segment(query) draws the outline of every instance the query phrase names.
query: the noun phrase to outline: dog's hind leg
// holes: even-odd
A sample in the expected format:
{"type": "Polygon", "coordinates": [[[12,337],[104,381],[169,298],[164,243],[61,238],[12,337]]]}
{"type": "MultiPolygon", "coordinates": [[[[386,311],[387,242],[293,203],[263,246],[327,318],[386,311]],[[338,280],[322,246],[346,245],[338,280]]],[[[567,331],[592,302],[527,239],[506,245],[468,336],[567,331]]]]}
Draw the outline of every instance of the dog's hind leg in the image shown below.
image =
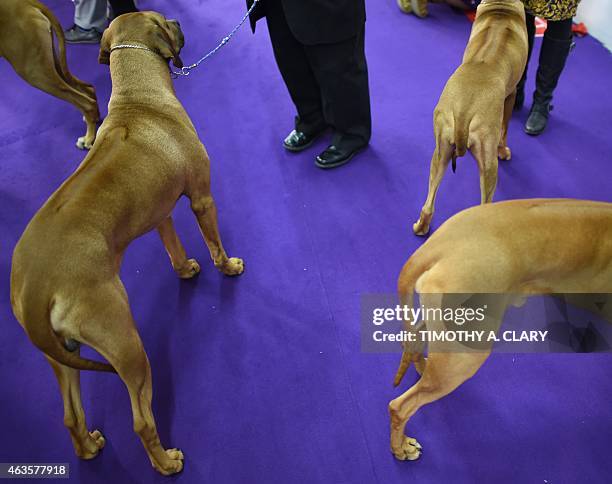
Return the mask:
{"type": "Polygon", "coordinates": [[[176,232],[173,222],[172,217],[168,216],[157,228],[158,232],[171,261],[172,266],[180,278],[185,279],[192,278],[200,272],[200,267],[198,263],[195,259],[188,259],[184,248],[176,232]]]}
{"type": "Polygon", "coordinates": [[[493,343],[489,341],[490,330],[497,333],[510,298],[503,295],[508,286],[508,279],[501,278],[496,285],[491,285],[490,281],[485,281],[479,276],[490,267],[490,262],[481,258],[481,267],[471,265],[472,269],[468,274],[449,271],[449,267],[456,267],[465,261],[465,257],[459,257],[455,260],[449,259],[447,267],[439,267],[431,269],[419,289],[420,299],[425,315],[434,314],[431,318],[424,316],[425,325],[430,334],[447,334],[458,329],[471,331],[475,339],[465,343],[455,338],[449,338],[443,341],[436,339],[429,342],[429,351],[422,375],[418,382],[402,395],[391,401],[389,405],[391,438],[391,450],[398,460],[416,460],[420,455],[421,447],[415,439],[406,437],[404,432],[408,420],[424,405],[435,401],[447,395],[475,374],[491,353],[493,343]],[[463,308],[468,300],[471,308],[483,308],[484,318],[466,326],[467,322],[453,321],[446,322],[437,315],[439,310],[463,308]],[[488,294],[483,291],[497,291],[496,294],[488,294]]]}
{"type": "Polygon", "coordinates": [[[504,102],[504,108],[502,128],[501,135],[498,147],[498,155],[499,159],[506,160],[511,160],[511,151],[507,144],[507,140],[508,126],[512,113],[514,107],[514,103],[516,98],[516,90],[506,98],[504,102]]]}
{"type": "Polygon", "coordinates": [[[132,317],[125,291],[120,281],[117,279],[108,284],[95,289],[95,298],[80,301],[81,305],[89,304],[82,309],[80,317],[79,340],[93,348],[106,358],[115,369],[127,388],[132,406],[134,432],[138,434],[154,468],[164,475],[170,475],[181,471],[183,467],[183,453],[177,449],[164,449],[161,444],[151,407],[152,393],[152,378],[150,365],[141,340],[132,317]]]}
{"type": "Polygon", "coordinates": [[[453,152],[453,147],[448,141],[442,141],[441,136],[436,136],[436,148],[432,157],[430,169],[429,185],[427,198],[422,208],[419,219],[413,226],[413,230],[416,235],[426,235],[429,231],[431,219],[433,217],[436,195],[443,177],[446,171],[453,152]]]}
{"type": "Polygon", "coordinates": [[[79,370],[74,369],[61,364],[49,357],[46,357],[50,364],[58,381],[63,400],[64,410],[64,424],[69,430],[74,447],[76,455],[83,459],[91,459],[97,456],[99,450],[103,448],[105,443],[104,438],[99,430],[88,431],[86,424],[86,420],[82,405],[80,391],[80,379],[79,370]]]}
{"type": "Polygon", "coordinates": [[[490,136],[485,136],[476,141],[472,150],[478,165],[480,177],[481,204],[488,203],[492,201],[496,189],[498,173],[498,159],[496,149],[498,140],[490,136]]]}
{"type": "Polygon", "coordinates": [[[424,405],[435,401],[447,395],[468,379],[474,375],[490,354],[485,352],[473,353],[438,353],[430,352],[427,359],[427,363],[422,376],[416,384],[403,394],[390,402],[389,406],[391,437],[391,451],[398,460],[415,460],[420,456],[421,446],[415,439],[407,437],[404,432],[408,420],[424,405]]]}
{"type": "Polygon", "coordinates": [[[242,260],[234,257],[229,258],[222,244],[218,228],[216,204],[210,191],[209,168],[209,160],[207,155],[205,154],[203,166],[198,168],[198,172],[195,176],[196,179],[189,182],[193,186],[186,193],[191,202],[191,208],[197,219],[201,232],[209,251],[214,264],[220,271],[226,275],[238,275],[242,273],[244,269],[244,264],[242,260]]]}
{"type": "Polygon", "coordinates": [[[95,98],[71,85],[64,78],[57,70],[52,37],[49,33],[47,19],[43,17],[39,22],[33,21],[33,27],[32,31],[37,33],[36,37],[27,45],[22,45],[19,52],[11,52],[7,57],[18,74],[25,80],[35,87],[56,97],[72,104],[82,113],[87,127],[86,134],[77,140],[77,147],[84,149],[90,149],[94,142],[99,114],[98,106],[95,98]]]}

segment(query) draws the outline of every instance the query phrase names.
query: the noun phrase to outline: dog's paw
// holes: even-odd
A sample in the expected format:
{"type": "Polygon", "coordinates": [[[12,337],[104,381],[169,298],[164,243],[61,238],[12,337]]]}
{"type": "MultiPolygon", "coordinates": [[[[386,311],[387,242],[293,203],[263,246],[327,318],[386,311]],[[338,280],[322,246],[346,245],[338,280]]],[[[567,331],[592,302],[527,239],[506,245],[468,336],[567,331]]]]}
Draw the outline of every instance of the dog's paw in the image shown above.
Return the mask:
{"type": "Polygon", "coordinates": [[[499,146],[498,149],[498,158],[502,160],[510,160],[511,158],[511,151],[509,147],[507,146],[499,146]]]}
{"type": "Polygon", "coordinates": [[[399,460],[415,460],[419,458],[421,454],[422,448],[416,439],[407,437],[404,436],[403,440],[400,447],[396,448],[392,448],[391,450],[395,457],[399,460]]]}
{"type": "Polygon", "coordinates": [[[242,274],[244,270],[244,263],[242,259],[233,257],[228,259],[226,263],[220,269],[222,273],[229,276],[233,276],[242,274]]]}
{"type": "Polygon", "coordinates": [[[411,0],[397,0],[397,4],[400,10],[405,13],[411,13],[412,11],[411,0]]]}
{"type": "Polygon", "coordinates": [[[423,208],[420,213],[419,219],[413,226],[413,232],[417,235],[423,236],[428,234],[430,228],[430,224],[433,217],[433,212],[427,212],[423,208]]]}
{"type": "Polygon", "coordinates": [[[424,18],[428,16],[428,10],[427,6],[428,0],[411,0],[413,14],[420,18],[424,18]]]}
{"type": "Polygon", "coordinates": [[[92,139],[87,138],[86,136],[83,136],[78,138],[76,144],[77,148],[84,150],[88,150],[92,148],[94,140],[92,139]]]}
{"type": "Polygon", "coordinates": [[[413,231],[415,235],[424,236],[428,234],[430,226],[429,222],[428,222],[422,218],[420,218],[413,226],[413,231]]]}
{"type": "Polygon", "coordinates": [[[159,472],[164,475],[168,475],[175,474],[181,472],[183,468],[183,464],[184,456],[182,452],[178,449],[165,449],[166,458],[161,463],[157,463],[153,462],[153,467],[159,472]]]}
{"type": "Polygon", "coordinates": [[[200,273],[200,266],[198,262],[194,259],[188,259],[182,267],[175,269],[178,276],[182,279],[189,279],[195,276],[200,273]]]}
{"type": "Polygon", "coordinates": [[[95,430],[88,433],[87,437],[82,443],[81,441],[78,450],[75,446],[75,451],[77,456],[85,460],[89,460],[95,458],[98,454],[101,449],[105,446],[105,438],[99,430],[95,430]]]}

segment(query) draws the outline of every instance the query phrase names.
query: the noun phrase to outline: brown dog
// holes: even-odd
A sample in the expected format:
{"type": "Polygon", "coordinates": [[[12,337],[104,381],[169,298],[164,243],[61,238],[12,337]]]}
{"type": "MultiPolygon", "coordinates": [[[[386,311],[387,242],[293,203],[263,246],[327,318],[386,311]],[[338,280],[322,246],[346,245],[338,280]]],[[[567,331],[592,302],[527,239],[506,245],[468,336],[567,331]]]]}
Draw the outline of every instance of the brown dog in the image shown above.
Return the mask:
{"type": "Polygon", "coordinates": [[[434,111],[434,128],[436,147],[431,162],[428,194],[418,221],[412,226],[416,235],[426,235],[433,215],[436,194],[451,157],[454,171],[456,158],[464,155],[467,149],[471,151],[477,162],[480,174],[481,204],[492,200],[497,181],[498,158],[509,160],[511,155],[507,142],[507,130],[516,94],[516,87],[522,75],[527,59],[527,36],[523,3],[518,0],[485,0],[478,7],[476,17],[464,55],[462,64],[449,79],[434,111]]]}
{"type": "Polygon", "coordinates": [[[177,200],[183,194],[188,197],[215,265],[225,275],[237,275],[243,272],[243,260],[227,257],[218,233],[215,204],[210,191],[209,158],[189,118],[175,95],[168,67],[169,58],[180,66],[179,52],[183,44],[183,35],[178,24],[152,11],[119,16],[103,34],[99,61],[110,64],[113,86],[108,115],[99,130],[97,141],[78,169],[49,199],[30,222],[14,251],[11,278],[11,300],[14,313],[31,340],[47,357],[57,377],[64,400],[64,421],[70,432],[77,455],[85,459],[94,458],[105,443],[99,431],[88,432],[81,403],[78,370],[116,371],[127,386],[132,406],[135,432],[139,435],[154,467],[164,475],[181,471],[183,455],[178,449],[166,450],[161,446],[151,408],[152,384],[149,362],[132,317],[126,293],[118,274],[122,256],[130,241],[157,227],[175,272],[182,278],[192,278],[201,269],[195,259],[188,259],[173,226],[171,214],[177,200]],[[80,342],[92,347],[107,359],[110,365],[81,358],[77,350],[80,342]]]}
{"type": "Polygon", "coordinates": [[[90,149],[95,139],[99,112],[95,91],[93,86],[82,81],[73,76],[68,69],[66,60],[64,35],[60,24],[50,10],[37,0],[1,0],[0,5],[0,57],[5,57],[20,77],[33,86],[56,97],[73,104],[83,115],[87,128],[86,134],[78,139],[76,145],[82,149],[90,149]],[[55,50],[53,38],[55,32],[59,53],[55,50]]]}
{"type": "MultiPolygon", "coordinates": [[[[612,293],[612,203],[561,199],[516,200],[477,206],[459,213],[443,224],[410,258],[399,275],[398,288],[401,302],[411,304],[414,290],[421,295],[420,302],[426,307],[437,307],[441,294],[499,294],[505,305],[514,303],[513,299],[503,300],[503,296],[561,293],[612,293]]],[[[407,422],[422,406],[442,398],[475,374],[490,354],[490,349],[476,352],[444,352],[441,343],[431,341],[426,362],[422,351],[406,345],[394,385],[398,385],[412,361],[421,375],[417,383],[389,404],[392,452],[399,460],[413,460],[419,457],[421,447],[416,440],[405,437],[404,430],[407,422]]],[[[427,330],[440,323],[427,321],[427,330]]],[[[498,315],[503,315],[506,306],[497,308],[498,315]]]]}

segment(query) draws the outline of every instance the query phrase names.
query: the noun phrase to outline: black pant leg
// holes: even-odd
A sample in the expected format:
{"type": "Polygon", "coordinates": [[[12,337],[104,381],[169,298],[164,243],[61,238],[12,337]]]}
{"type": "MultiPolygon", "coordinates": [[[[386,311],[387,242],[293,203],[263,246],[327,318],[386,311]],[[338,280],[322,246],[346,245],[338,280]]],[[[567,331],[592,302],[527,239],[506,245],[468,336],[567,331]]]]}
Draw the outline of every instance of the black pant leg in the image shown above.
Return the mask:
{"type": "Polygon", "coordinates": [[[137,12],[138,10],[135,5],[133,0],[109,0],[113,13],[113,19],[123,14],[133,12],[137,12]]]}
{"type": "Polygon", "coordinates": [[[333,126],[336,131],[332,143],[348,148],[353,148],[367,144],[371,136],[371,116],[367,65],[364,47],[365,27],[357,36],[339,43],[306,46],[306,51],[311,65],[321,89],[323,101],[323,108],[327,122],[333,126]]]}
{"type": "Polygon", "coordinates": [[[553,94],[565,65],[572,46],[572,18],[559,21],[549,21],[545,32],[539,59],[539,65],[536,77],[536,90],[534,93],[534,102],[543,105],[548,105],[552,99],[553,94]]]}
{"type": "Polygon", "coordinates": [[[531,56],[533,48],[535,36],[536,29],[535,22],[535,17],[532,15],[526,12],[526,21],[528,44],[528,54],[527,63],[525,69],[524,77],[526,77],[527,69],[531,56]]]}
{"type": "Polygon", "coordinates": [[[298,114],[295,121],[296,129],[307,134],[313,134],[326,126],[322,110],[321,91],[311,68],[303,46],[293,35],[287,23],[280,0],[269,0],[266,4],[266,19],[276,61],[282,76],[298,114]]]}
{"type": "Polygon", "coordinates": [[[566,40],[572,38],[572,30],[573,18],[557,21],[548,21],[546,30],[544,36],[558,40],[566,40]]]}

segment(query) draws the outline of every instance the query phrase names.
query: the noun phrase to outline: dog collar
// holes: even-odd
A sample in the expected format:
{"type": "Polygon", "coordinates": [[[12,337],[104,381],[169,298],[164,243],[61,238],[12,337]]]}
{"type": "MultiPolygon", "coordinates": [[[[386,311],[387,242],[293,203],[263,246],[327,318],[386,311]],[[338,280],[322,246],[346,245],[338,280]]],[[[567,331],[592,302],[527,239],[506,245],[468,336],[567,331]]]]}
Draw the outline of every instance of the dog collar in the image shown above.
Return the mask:
{"type": "Polygon", "coordinates": [[[135,49],[148,51],[153,53],[157,55],[157,53],[147,47],[141,45],[133,44],[129,44],[125,43],[127,44],[119,44],[112,47],[110,49],[109,53],[111,53],[115,50],[126,49],[135,49]]]}

